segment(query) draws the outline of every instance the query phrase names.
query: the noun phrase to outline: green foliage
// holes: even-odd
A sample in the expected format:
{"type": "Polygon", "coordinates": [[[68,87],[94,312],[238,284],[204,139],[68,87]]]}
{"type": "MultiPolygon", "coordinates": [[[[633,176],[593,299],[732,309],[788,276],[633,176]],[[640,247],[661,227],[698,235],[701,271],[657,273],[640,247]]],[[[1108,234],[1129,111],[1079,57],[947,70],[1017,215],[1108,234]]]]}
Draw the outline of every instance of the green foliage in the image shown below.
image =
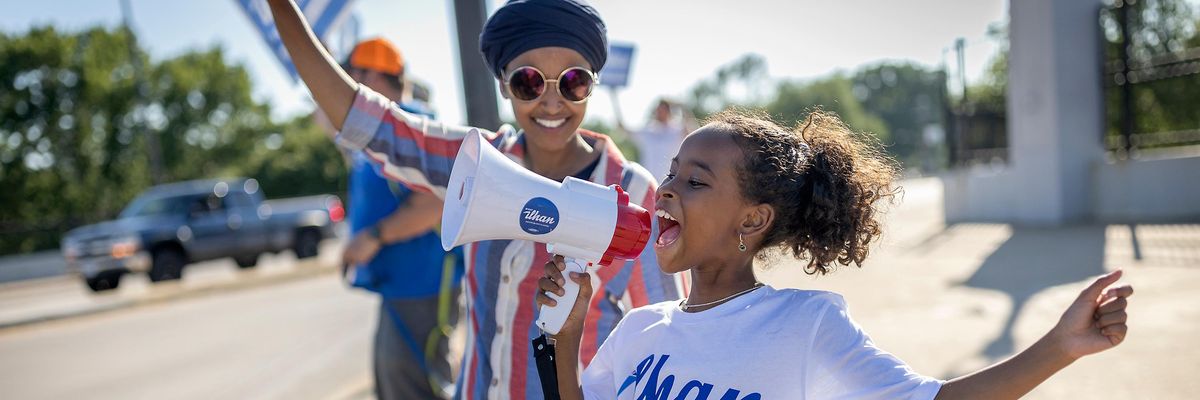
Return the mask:
{"type": "Polygon", "coordinates": [[[701,119],[720,110],[733,106],[763,109],[783,124],[794,125],[803,120],[808,113],[818,108],[836,113],[853,129],[875,135],[892,155],[903,162],[922,161],[920,157],[922,134],[927,125],[941,125],[944,111],[944,73],[907,63],[897,64],[886,63],[866,67],[849,76],[839,73],[809,81],[788,80],[774,83],[767,77],[765,60],[751,53],[723,67],[712,77],[702,81],[692,88],[688,104],[693,113],[701,119]]]}
{"type": "Polygon", "coordinates": [[[760,107],[769,82],[765,58],[756,54],[747,54],[735,61],[720,68],[713,77],[702,81],[692,88],[688,106],[693,115],[702,120],[710,115],[735,105],[753,107],[760,107]]]}
{"type": "Polygon", "coordinates": [[[1000,113],[1004,113],[1006,106],[1007,74],[1008,52],[1006,48],[997,53],[991,60],[982,80],[968,88],[968,95],[975,106],[985,110],[1000,113]]]}
{"type": "Polygon", "coordinates": [[[861,101],[863,110],[878,117],[887,128],[889,136],[883,141],[892,155],[906,164],[911,165],[926,161],[926,152],[932,151],[924,141],[924,130],[930,126],[941,126],[945,111],[945,72],[925,68],[911,63],[884,63],[859,69],[852,78],[854,96],[861,101]]]}
{"type": "MultiPolygon", "coordinates": [[[[1132,26],[1129,56],[1135,60],[1161,60],[1164,55],[1183,52],[1189,49],[1200,49],[1200,19],[1189,2],[1182,0],[1144,0],[1136,2],[1130,16],[1132,26]]],[[[1152,133],[1200,129],[1200,108],[1195,106],[1195,101],[1200,95],[1200,73],[1135,84],[1131,86],[1135,119],[1133,134],[1152,133]]],[[[1111,139],[1121,134],[1121,88],[1110,79],[1105,91],[1107,118],[1107,134],[1111,139]]],[[[1122,41],[1117,12],[1106,9],[1101,19],[1106,41],[1105,54],[1109,60],[1117,60],[1122,41]]]]}
{"type": "Polygon", "coordinates": [[[846,124],[858,131],[874,134],[884,143],[888,142],[888,128],[879,117],[866,111],[861,103],[854,97],[851,81],[840,73],[830,77],[806,83],[791,81],[782,82],[778,88],[775,99],[765,107],[768,112],[786,126],[794,126],[803,120],[812,111],[818,108],[838,114],[846,124]]]}
{"type": "Polygon", "coordinates": [[[344,166],[333,145],[306,118],[280,125],[269,120],[269,108],[252,100],[250,79],[243,67],[227,65],[221,48],[190,52],[154,63],[126,30],[95,28],[76,33],[60,32],[52,27],[36,27],[21,35],[0,34],[0,123],[0,181],[8,189],[0,192],[0,254],[57,247],[60,234],[71,227],[111,218],[131,199],[155,181],[150,161],[151,135],[160,144],[162,182],[223,176],[247,176],[257,178],[270,196],[337,191],[343,184],[344,166]]]}
{"type": "Polygon", "coordinates": [[[144,139],[134,133],[136,88],[130,62],[130,42],[128,32],[94,29],[74,35],[60,33],[49,27],[33,29],[25,36],[3,36],[0,41],[0,83],[5,89],[0,94],[0,136],[3,148],[0,152],[0,178],[9,190],[0,191],[0,217],[6,232],[2,251],[26,251],[45,246],[54,235],[45,233],[45,228],[60,229],[74,220],[95,220],[103,216],[105,211],[119,207],[150,180],[144,160],[144,139]]]}
{"type": "Polygon", "coordinates": [[[335,192],[344,193],[348,184],[346,162],[341,150],[331,142],[325,127],[319,125],[309,117],[300,117],[282,125],[275,131],[261,136],[261,140],[256,141],[241,164],[229,168],[227,175],[238,175],[258,177],[264,193],[276,198],[335,192]]]}

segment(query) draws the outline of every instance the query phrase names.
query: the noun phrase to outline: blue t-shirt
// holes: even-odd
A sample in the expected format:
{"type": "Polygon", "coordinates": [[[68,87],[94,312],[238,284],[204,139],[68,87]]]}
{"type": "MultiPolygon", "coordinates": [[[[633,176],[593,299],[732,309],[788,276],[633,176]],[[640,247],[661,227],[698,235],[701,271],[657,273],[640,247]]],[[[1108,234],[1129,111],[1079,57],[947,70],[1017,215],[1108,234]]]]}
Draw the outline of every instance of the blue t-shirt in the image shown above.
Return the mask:
{"type": "MultiPolygon", "coordinates": [[[[385,245],[368,264],[357,267],[354,285],[379,293],[385,298],[401,298],[424,297],[436,295],[440,289],[446,253],[442,248],[438,234],[432,230],[409,240],[385,245]]],[[[349,201],[348,218],[352,233],[356,234],[390,215],[406,201],[411,192],[407,187],[384,177],[377,164],[373,163],[361,152],[356,152],[351,163],[348,189],[349,201]]],[[[458,254],[452,277],[452,286],[456,284],[463,274],[462,256],[458,254]]],[[[403,104],[400,107],[410,112],[432,115],[418,106],[403,104]]]]}

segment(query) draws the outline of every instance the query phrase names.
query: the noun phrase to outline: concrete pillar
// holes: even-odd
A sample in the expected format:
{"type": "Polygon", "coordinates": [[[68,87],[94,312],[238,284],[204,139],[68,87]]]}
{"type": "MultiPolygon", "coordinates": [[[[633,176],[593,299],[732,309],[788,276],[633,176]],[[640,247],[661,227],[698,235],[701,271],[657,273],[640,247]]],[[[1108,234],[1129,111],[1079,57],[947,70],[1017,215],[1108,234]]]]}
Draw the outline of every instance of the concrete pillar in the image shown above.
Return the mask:
{"type": "Polygon", "coordinates": [[[1010,0],[1010,42],[1007,109],[1010,161],[1007,167],[999,171],[958,170],[948,174],[944,181],[946,189],[946,216],[948,221],[992,221],[1034,225],[1059,225],[1092,217],[1093,168],[1102,158],[1103,107],[1101,73],[1102,60],[1098,16],[1101,0],[1010,0]]]}
{"type": "Polygon", "coordinates": [[[1092,165],[1102,157],[1101,135],[1103,130],[1100,37],[1098,25],[1098,11],[1102,4],[1101,0],[1010,0],[1010,47],[1008,77],[1008,128],[1014,187],[1008,192],[1021,199],[1015,222],[1039,225],[1056,225],[1089,217],[1091,210],[1092,165]]]}

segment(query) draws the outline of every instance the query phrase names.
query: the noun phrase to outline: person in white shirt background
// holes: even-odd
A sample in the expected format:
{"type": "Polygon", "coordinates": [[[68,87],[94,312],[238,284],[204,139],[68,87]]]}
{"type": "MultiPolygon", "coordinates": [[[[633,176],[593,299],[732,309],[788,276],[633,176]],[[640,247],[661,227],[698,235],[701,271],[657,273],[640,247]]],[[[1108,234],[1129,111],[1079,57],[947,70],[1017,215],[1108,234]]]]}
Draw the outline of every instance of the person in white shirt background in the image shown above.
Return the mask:
{"type": "Polygon", "coordinates": [[[696,128],[695,119],[685,106],[678,105],[666,98],[661,98],[657,103],[649,121],[642,129],[632,131],[626,128],[619,118],[617,122],[619,129],[627,134],[634,143],[637,149],[639,162],[658,180],[663,179],[669,171],[670,161],[678,149],[687,133],[696,128]]]}
{"type": "MultiPolygon", "coordinates": [[[[869,137],[855,133],[833,114],[815,111],[795,130],[784,129],[761,114],[725,111],[685,139],[665,181],[657,190],[656,211],[660,233],[653,247],[664,273],[690,272],[692,285],[687,298],[632,309],[618,324],[580,375],[577,349],[588,307],[579,300],[555,340],[559,391],[562,399],[862,399],[1016,399],[1080,357],[1117,347],[1127,335],[1127,299],[1134,291],[1128,284],[1116,285],[1121,270],[1101,276],[1084,289],[1049,332],[1018,355],[978,371],[945,381],[919,375],[900,360],[877,347],[851,318],[841,296],[829,292],[771,288],[757,281],[753,270],[755,261],[766,261],[768,255],[786,255],[804,261],[807,274],[829,274],[836,266],[862,265],[871,243],[882,231],[877,204],[894,199],[897,167],[869,137]]],[[[559,257],[545,264],[545,276],[539,282],[538,303],[554,305],[545,292],[561,293],[563,259],[559,257]]],[[[570,278],[580,285],[579,299],[588,299],[592,291],[589,274],[572,273],[570,278]]]]}

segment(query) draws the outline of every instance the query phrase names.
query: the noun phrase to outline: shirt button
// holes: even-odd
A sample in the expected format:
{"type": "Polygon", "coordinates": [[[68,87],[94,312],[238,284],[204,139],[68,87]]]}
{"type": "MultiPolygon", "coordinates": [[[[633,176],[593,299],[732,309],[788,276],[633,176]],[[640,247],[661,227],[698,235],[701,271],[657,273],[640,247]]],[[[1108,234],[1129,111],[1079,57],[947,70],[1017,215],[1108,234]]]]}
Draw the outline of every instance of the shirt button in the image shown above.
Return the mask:
{"type": "Polygon", "coordinates": [[[503,275],[502,277],[502,281],[503,283],[507,283],[511,280],[510,279],[508,275],[503,275]]]}
{"type": "Polygon", "coordinates": [[[495,387],[496,386],[498,386],[499,382],[498,378],[493,378],[492,383],[491,385],[495,387]]]}
{"type": "Polygon", "coordinates": [[[496,333],[498,334],[502,334],[504,330],[504,327],[502,326],[497,326],[496,333]]]}

